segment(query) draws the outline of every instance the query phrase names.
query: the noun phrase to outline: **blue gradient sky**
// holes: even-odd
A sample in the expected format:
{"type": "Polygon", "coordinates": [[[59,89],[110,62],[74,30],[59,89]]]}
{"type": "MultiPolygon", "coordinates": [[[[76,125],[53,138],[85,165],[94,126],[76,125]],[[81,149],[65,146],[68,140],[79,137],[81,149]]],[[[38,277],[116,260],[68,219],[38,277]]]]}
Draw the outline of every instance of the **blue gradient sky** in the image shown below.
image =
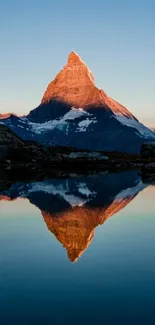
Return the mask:
{"type": "Polygon", "coordinates": [[[138,118],[150,124],[155,124],[155,44],[154,40],[155,28],[155,0],[132,0],[128,1],[120,0],[98,0],[91,2],[87,0],[82,1],[60,0],[55,1],[49,0],[27,0],[20,1],[2,0],[0,11],[0,92],[0,112],[13,111],[19,114],[26,113],[38,105],[47,85],[55,76],[67,61],[68,54],[74,49],[87,64],[95,76],[97,86],[104,89],[107,93],[129,108],[138,118]]]}

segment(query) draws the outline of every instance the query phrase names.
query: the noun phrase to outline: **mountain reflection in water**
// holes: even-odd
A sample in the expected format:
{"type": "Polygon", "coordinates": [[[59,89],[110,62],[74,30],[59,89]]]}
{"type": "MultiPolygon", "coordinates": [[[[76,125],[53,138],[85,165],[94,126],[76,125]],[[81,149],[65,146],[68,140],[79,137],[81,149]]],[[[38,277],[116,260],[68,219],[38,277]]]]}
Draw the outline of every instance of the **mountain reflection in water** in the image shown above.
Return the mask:
{"type": "Polygon", "coordinates": [[[102,225],[107,219],[122,209],[142,190],[146,187],[137,171],[131,171],[112,174],[101,173],[92,175],[82,176],[73,175],[69,177],[56,179],[45,180],[41,182],[20,182],[14,183],[7,189],[0,192],[0,200],[13,200],[19,198],[26,198],[34,205],[39,208],[49,231],[53,233],[59,242],[64,246],[67,251],[69,260],[72,262],[77,261],[93,240],[95,229],[98,225],[102,225]]]}

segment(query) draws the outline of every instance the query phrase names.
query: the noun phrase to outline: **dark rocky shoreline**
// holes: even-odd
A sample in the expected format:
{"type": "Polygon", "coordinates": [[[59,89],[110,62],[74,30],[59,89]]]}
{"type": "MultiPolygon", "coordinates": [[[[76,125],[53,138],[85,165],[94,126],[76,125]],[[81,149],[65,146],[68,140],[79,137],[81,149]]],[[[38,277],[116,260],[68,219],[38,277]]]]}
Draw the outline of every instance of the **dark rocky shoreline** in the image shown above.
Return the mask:
{"type": "Polygon", "coordinates": [[[143,147],[140,155],[131,155],[125,153],[113,152],[92,151],[86,150],[79,150],[75,148],[65,147],[46,147],[41,145],[34,141],[25,141],[21,139],[7,127],[3,125],[0,125],[0,172],[4,171],[11,175],[25,175],[25,177],[30,177],[35,174],[41,177],[60,175],[72,173],[90,173],[102,171],[110,171],[108,172],[118,171],[126,169],[138,169],[142,170],[142,173],[150,176],[155,174],[155,168],[154,145],[152,149],[150,144],[143,147]]]}

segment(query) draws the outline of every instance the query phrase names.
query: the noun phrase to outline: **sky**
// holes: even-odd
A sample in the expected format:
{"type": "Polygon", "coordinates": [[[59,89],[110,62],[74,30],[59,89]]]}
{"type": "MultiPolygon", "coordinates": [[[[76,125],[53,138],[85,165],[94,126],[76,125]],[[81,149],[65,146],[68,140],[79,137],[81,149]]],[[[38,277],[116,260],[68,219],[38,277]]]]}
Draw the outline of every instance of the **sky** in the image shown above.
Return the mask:
{"type": "Polygon", "coordinates": [[[44,92],[48,84],[66,63],[69,53],[73,50],[77,52],[89,67],[95,77],[96,85],[129,109],[140,120],[151,126],[155,126],[155,29],[155,0],[98,0],[94,1],[82,0],[43,0],[13,0],[1,0],[0,11],[0,113],[9,112],[20,114],[25,114],[39,105],[44,92]]]}

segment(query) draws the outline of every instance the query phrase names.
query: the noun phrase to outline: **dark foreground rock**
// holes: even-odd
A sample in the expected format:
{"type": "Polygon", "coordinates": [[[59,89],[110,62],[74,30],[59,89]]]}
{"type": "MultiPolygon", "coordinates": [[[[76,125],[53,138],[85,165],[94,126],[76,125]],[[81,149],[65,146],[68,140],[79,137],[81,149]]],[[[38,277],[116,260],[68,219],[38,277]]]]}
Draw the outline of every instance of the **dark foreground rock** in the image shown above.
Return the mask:
{"type": "Polygon", "coordinates": [[[144,143],[141,149],[141,155],[142,159],[148,160],[149,162],[150,163],[143,164],[142,169],[142,177],[143,177],[145,181],[150,182],[155,181],[155,141],[151,141],[151,142],[144,143]]]}
{"type": "Polygon", "coordinates": [[[147,164],[142,167],[141,172],[142,178],[145,183],[155,182],[155,163],[149,163],[151,164],[147,164]]]}
{"type": "Polygon", "coordinates": [[[141,151],[141,156],[144,158],[155,158],[155,141],[151,141],[151,142],[144,143],[142,146],[141,151]]]}

